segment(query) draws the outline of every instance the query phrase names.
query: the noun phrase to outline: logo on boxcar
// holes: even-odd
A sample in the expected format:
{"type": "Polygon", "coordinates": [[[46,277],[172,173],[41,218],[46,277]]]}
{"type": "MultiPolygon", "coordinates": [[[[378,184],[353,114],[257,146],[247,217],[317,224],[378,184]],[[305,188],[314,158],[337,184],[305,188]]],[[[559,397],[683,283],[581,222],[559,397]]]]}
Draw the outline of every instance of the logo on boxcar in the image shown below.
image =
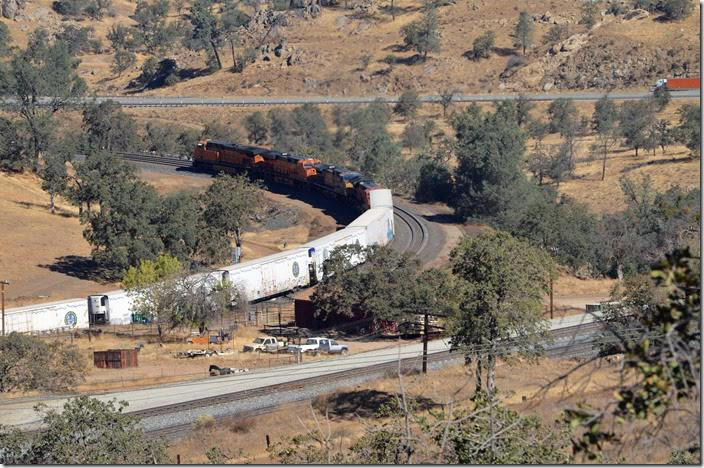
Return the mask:
{"type": "Polygon", "coordinates": [[[296,277],[299,275],[299,266],[297,262],[293,262],[292,269],[293,276],[296,277]]]}
{"type": "Polygon", "coordinates": [[[73,327],[77,325],[77,316],[74,311],[70,311],[65,314],[65,318],[64,321],[67,326],[69,326],[73,327]]]}

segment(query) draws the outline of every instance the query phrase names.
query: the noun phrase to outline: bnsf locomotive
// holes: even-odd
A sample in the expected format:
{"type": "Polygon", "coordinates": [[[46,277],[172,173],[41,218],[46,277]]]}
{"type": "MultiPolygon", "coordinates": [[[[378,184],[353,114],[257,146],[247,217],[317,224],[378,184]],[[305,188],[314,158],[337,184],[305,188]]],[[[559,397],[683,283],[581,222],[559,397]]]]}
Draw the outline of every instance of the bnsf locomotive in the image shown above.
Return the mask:
{"type": "Polygon", "coordinates": [[[350,200],[362,210],[370,209],[370,193],[381,188],[358,172],[326,164],[317,159],[258,147],[219,141],[205,140],[197,144],[194,153],[194,167],[211,170],[221,170],[227,172],[247,172],[255,177],[324,192],[337,198],[350,200]]]}

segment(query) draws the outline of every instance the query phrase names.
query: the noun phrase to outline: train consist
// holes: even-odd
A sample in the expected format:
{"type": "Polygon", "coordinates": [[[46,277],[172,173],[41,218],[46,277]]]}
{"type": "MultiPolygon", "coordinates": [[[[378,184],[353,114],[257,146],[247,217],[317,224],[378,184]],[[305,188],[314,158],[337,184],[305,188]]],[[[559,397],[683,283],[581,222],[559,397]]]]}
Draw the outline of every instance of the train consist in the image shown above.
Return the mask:
{"type": "Polygon", "coordinates": [[[267,180],[271,180],[309,190],[317,191],[347,201],[363,210],[371,209],[370,192],[377,190],[384,190],[371,180],[364,177],[361,173],[323,163],[320,160],[264,148],[225,142],[207,140],[198,143],[194,152],[194,167],[202,169],[230,172],[238,172],[245,171],[255,177],[267,180]]]}
{"type": "MultiPolygon", "coordinates": [[[[210,286],[226,279],[238,287],[249,301],[257,301],[317,283],[323,276],[323,263],[333,249],[347,244],[372,245],[385,245],[393,240],[394,234],[393,202],[390,190],[379,187],[372,181],[355,172],[322,163],[318,160],[282,152],[225,142],[205,141],[197,144],[194,153],[194,166],[203,169],[232,172],[245,170],[254,176],[316,191],[326,196],[333,196],[364,211],[360,216],[343,229],[289,250],[194,276],[210,286]]],[[[91,295],[86,299],[77,299],[10,309],[6,311],[5,325],[8,332],[36,332],[68,327],[84,328],[94,324],[126,324],[132,321],[132,296],[122,289],[104,294],[91,295]]]]}

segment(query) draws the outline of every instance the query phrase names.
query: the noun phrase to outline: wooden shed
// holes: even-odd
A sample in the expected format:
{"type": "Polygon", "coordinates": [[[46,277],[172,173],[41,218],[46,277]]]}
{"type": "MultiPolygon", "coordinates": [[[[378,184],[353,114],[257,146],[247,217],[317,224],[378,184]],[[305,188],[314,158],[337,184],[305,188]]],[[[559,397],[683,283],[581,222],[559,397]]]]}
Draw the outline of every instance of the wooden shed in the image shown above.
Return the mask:
{"type": "Polygon", "coordinates": [[[94,366],[100,368],[117,368],[138,367],[138,349],[113,349],[111,350],[94,352],[94,366]]]}

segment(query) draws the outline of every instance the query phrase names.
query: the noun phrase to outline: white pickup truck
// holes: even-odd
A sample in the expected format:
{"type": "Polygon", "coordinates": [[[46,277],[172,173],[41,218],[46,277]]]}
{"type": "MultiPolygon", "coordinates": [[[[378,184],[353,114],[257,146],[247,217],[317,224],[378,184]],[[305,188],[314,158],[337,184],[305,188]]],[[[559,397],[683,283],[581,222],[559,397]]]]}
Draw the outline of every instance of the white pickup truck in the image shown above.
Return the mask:
{"type": "Polygon", "coordinates": [[[280,351],[286,347],[286,343],[282,341],[278,340],[274,337],[266,336],[256,338],[252,343],[243,346],[243,352],[254,352],[259,353],[261,352],[276,353],[280,351]]]}
{"type": "Polygon", "coordinates": [[[312,338],[308,338],[304,344],[300,345],[289,345],[286,350],[291,353],[295,353],[299,352],[304,353],[308,353],[316,355],[322,352],[334,354],[332,353],[346,354],[348,350],[347,346],[338,344],[335,340],[323,337],[316,337],[312,338]]]}
{"type": "Polygon", "coordinates": [[[327,342],[327,338],[319,337],[315,337],[311,338],[308,338],[304,344],[300,345],[289,345],[287,348],[287,352],[294,353],[300,352],[301,353],[309,353],[315,355],[317,355],[320,351],[321,342],[327,342]]]}

